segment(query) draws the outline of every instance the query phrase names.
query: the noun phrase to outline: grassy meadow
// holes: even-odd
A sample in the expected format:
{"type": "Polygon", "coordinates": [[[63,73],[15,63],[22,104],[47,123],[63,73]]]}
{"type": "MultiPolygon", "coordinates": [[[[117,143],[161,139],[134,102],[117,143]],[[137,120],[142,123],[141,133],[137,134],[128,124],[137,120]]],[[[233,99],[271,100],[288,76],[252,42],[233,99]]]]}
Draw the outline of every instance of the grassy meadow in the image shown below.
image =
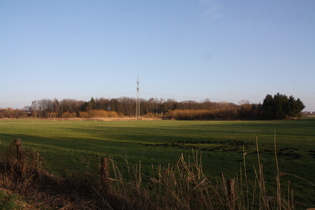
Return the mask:
{"type": "Polygon", "coordinates": [[[9,144],[16,138],[21,138],[24,147],[31,148],[39,152],[45,161],[46,167],[51,174],[62,175],[83,172],[98,173],[100,157],[110,157],[116,162],[122,172],[127,174],[128,169],[141,161],[142,171],[147,179],[151,178],[152,166],[160,165],[165,168],[169,164],[175,164],[182,153],[187,160],[192,156],[192,149],[202,155],[202,161],[203,169],[209,178],[215,179],[223,174],[228,177],[236,177],[244,163],[245,156],[248,176],[254,176],[255,171],[253,165],[257,166],[256,138],[258,142],[261,161],[263,165],[266,182],[270,185],[275,183],[276,169],[274,147],[274,140],[276,136],[276,148],[280,171],[284,173],[281,177],[284,186],[290,179],[290,185],[294,190],[297,201],[306,204],[315,204],[315,120],[265,121],[130,121],[61,121],[25,119],[26,120],[0,120],[0,128],[1,150],[5,151],[9,144]]]}

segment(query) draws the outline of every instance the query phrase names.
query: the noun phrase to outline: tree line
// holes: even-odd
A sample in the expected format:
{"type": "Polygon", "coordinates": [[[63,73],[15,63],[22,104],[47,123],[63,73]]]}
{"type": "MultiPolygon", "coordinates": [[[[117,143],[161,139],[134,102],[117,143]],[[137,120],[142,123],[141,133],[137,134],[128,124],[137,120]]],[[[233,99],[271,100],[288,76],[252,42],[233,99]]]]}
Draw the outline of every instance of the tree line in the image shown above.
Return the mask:
{"type": "MultiPolygon", "coordinates": [[[[262,104],[255,104],[244,101],[238,104],[223,102],[212,102],[209,100],[198,102],[190,100],[179,102],[173,99],[163,99],[153,98],[140,100],[140,114],[144,117],[155,117],[167,119],[186,120],[254,120],[265,119],[267,120],[300,118],[301,112],[305,107],[303,103],[300,99],[296,99],[292,96],[288,97],[278,93],[273,96],[268,94],[264,99],[262,104]]],[[[31,105],[24,108],[24,110],[9,109],[5,110],[0,110],[0,117],[27,117],[54,118],[58,117],[65,118],[82,117],[80,118],[103,117],[134,117],[136,113],[136,98],[124,97],[108,99],[104,98],[92,98],[88,101],[69,99],[58,100],[44,99],[33,101],[31,105]]]]}

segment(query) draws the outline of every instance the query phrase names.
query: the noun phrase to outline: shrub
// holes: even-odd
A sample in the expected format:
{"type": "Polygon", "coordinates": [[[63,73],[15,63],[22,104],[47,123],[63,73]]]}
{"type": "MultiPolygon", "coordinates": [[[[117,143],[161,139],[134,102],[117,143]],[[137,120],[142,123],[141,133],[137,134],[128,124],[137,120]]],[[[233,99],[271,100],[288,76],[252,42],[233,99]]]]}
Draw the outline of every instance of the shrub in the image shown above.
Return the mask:
{"type": "Polygon", "coordinates": [[[116,113],[118,112],[113,111],[97,110],[91,110],[88,112],[79,112],[79,116],[83,118],[97,117],[102,118],[109,118],[120,117],[120,115],[116,113]]]}
{"type": "Polygon", "coordinates": [[[84,112],[80,111],[79,113],[79,117],[84,118],[89,118],[90,116],[91,115],[87,112],[84,112]]]}
{"type": "Polygon", "coordinates": [[[159,118],[162,116],[159,114],[157,114],[149,112],[144,115],[142,115],[142,117],[149,118],[159,118]]]}
{"type": "Polygon", "coordinates": [[[49,117],[55,118],[56,116],[57,118],[58,113],[56,112],[51,112],[50,114],[49,112],[49,117]]]}
{"type": "Polygon", "coordinates": [[[237,109],[236,109],[232,107],[228,107],[226,108],[211,110],[172,110],[167,113],[165,117],[174,119],[179,120],[229,120],[238,119],[238,114],[237,109]]]}
{"type": "Polygon", "coordinates": [[[173,119],[180,120],[205,120],[214,119],[214,116],[213,111],[205,110],[172,110],[174,111],[169,111],[167,114],[168,117],[173,119]]]}
{"type": "Polygon", "coordinates": [[[62,113],[61,117],[64,118],[72,118],[77,117],[77,113],[75,112],[66,112],[62,113]]]}

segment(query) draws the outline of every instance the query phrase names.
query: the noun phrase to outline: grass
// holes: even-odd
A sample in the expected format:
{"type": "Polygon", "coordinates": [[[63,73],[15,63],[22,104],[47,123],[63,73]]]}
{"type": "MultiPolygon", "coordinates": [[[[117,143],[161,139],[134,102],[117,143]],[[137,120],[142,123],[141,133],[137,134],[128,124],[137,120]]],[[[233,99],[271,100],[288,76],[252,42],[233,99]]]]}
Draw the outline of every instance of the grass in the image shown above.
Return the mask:
{"type": "MultiPolygon", "coordinates": [[[[294,209],[295,207],[292,191],[290,187],[283,191],[280,181],[280,172],[277,167],[276,184],[272,188],[277,190],[273,194],[266,190],[263,168],[260,158],[257,139],[256,138],[257,158],[257,170],[254,166],[255,175],[252,179],[247,176],[246,155],[243,155],[244,166],[240,167],[240,173],[235,177],[227,179],[224,175],[216,180],[211,180],[203,173],[202,156],[195,152],[187,159],[182,155],[176,163],[165,168],[152,166],[150,179],[149,183],[144,183],[141,163],[130,168],[128,162],[126,162],[130,179],[125,179],[113,159],[102,158],[102,176],[83,173],[76,174],[71,176],[58,177],[47,174],[40,164],[41,160],[39,153],[17,145],[18,141],[14,141],[9,147],[5,160],[1,162],[0,185],[8,187],[31,201],[27,205],[26,209],[54,209],[58,208],[69,209],[190,209],[294,209]],[[109,167],[113,170],[105,170],[109,167]]],[[[3,208],[9,208],[11,204],[15,204],[17,200],[8,199],[5,196],[3,208]]]]}
{"type": "Polygon", "coordinates": [[[22,208],[15,202],[18,200],[19,200],[18,195],[12,194],[8,194],[7,191],[3,190],[0,190],[0,207],[1,209],[5,209],[10,210],[22,208]]]}
{"type": "Polygon", "coordinates": [[[307,120],[277,121],[114,121],[110,122],[94,121],[59,121],[35,120],[0,120],[0,130],[1,148],[6,148],[16,137],[21,138],[25,147],[32,148],[39,152],[46,161],[48,172],[58,175],[67,175],[81,172],[98,173],[98,165],[100,157],[111,157],[121,170],[122,174],[127,175],[126,160],[131,166],[141,162],[144,183],[149,183],[152,172],[152,165],[156,166],[161,164],[161,168],[167,168],[169,163],[176,164],[179,157],[191,155],[191,148],[202,153],[203,173],[214,180],[224,172],[227,179],[236,175],[243,162],[243,154],[246,153],[247,175],[254,177],[256,172],[253,165],[257,167],[257,153],[255,143],[257,136],[259,141],[260,157],[265,173],[264,178],[268,186],[275,184],[275,172],[277,168],[275,163],[274,144],[274,132],[277,132],[277,145],[278,165],[281,172],[284,185],[290,180],[290,187],[294,188],[296,201],[305,204],[315,204],[314,193],[314,186],[309,183],[315,183],[314,173],[315,157],[315,121],[307,120]]]}

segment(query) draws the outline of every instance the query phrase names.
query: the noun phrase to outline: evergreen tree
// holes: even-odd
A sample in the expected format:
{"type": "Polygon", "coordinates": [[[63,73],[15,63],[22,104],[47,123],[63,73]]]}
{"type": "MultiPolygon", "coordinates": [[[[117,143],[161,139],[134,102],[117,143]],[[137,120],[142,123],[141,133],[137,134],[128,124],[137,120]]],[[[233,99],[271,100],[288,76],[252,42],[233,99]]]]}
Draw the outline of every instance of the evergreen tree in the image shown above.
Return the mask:
{"type": "Polygon", "coordinates": [[[295,100],[293,96],[288,97],[279,93],[278,93],[273,97],[268,94],[265,98],[263,102],[262,109],[264,113],[263,115],[265,119],[271,119],[269,120],[277,119],[275,120],[282,119],[299,117],[301,112],[305,107],[303,103],[300,99],[295,100]]]}

